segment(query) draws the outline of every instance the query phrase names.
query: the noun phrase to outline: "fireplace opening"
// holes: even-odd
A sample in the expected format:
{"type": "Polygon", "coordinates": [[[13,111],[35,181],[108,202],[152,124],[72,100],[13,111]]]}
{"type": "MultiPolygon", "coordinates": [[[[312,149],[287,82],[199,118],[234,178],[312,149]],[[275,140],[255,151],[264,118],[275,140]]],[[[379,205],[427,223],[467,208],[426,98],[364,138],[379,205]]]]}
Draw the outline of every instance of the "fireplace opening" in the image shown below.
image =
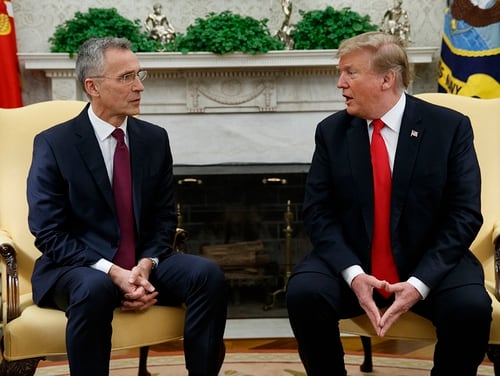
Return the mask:
{"type": "Polygon", "coordinates": [[[228,318],[286,317],[287,313],[284,301],[284,289],[292,267],[310,250],[310,243],[304,231],[301,215],[305,180],[308,166],[302,165],[286,166],[208,166],[194,168],[184,167],[175,167],[174,173],[177,186],[176,199],[182,226],[189,234],[186,243],[186,252],[210,258],[219,263],[225,274],[228,285],[229,299],[228,318]]]}

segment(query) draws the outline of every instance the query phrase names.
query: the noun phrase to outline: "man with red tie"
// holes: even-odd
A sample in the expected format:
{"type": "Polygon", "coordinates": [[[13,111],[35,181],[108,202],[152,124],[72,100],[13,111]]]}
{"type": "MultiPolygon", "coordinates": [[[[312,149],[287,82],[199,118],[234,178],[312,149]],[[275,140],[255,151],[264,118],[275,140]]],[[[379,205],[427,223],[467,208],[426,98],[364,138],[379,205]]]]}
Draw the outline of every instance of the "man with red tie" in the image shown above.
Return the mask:
{"type": "Polygon", "coordinates": [[[35,238],[35,244],[42,254],[36,262],[32,276],[33,298],[37,305],[55,307],[65,311],[67,319],[66,342],[71,376],[108,376],[113,312],[116,306],[126,310],[145,310],[154,304],[171,305],[186,304],[184,343],[186,366],[190,376],[217,376],[225,354],[223,339],[227,308],[224,274],[216,263],[199,256],[173,252],[172,247],[177,221],[175,208],[172,159],[167,132],[163,128],[137,118],[146,71],[141,69],[138,57],[132,52],[129,40],[117,38],[97,38],[86,41],[80,49],[76,63],[76,75],[90,102],[77,117],[47,130],[35,137],[32,163],[28,178],[29,227],[35,238]]]}
{"type": "Polygon", "coordinates": [[[337,85],[345,98],[346,109],[329,116],[318,124],[315,137],[315,149],[306,183],[304,206],[304,222],[314,249],[295,268],[287,286],[287,304],[291,326],[298,342],[300,355],[309,376],[346,375],[338,320],[366,313],[377,333],[383,337],[400,315],[409,310],[430,319],[436,327],[437,338],[432,375],[475,375],[486,353],[491,320],[491,301],[485,289],[482,266],[469,249],[482,224],[480,205],[481,182],[470,120],[460,113],[425,102],[405,93],[411,79],[406,51],[397,37],[379,32],[369,32],[344,41],[339,48],[339,77],[337,85]],[[380,308],[388,308],[382,315],[380,308]]]}

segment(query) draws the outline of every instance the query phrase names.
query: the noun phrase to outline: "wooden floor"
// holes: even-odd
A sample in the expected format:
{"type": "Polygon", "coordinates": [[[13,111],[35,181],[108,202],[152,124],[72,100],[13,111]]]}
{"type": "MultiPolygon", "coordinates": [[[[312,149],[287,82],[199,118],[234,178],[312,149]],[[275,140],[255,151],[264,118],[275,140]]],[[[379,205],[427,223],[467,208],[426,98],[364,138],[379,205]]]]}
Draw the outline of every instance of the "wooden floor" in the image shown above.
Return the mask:
{"type": "MultiPolygon", "coordinates": [[[[433,351],[434,347],[432,343],[419,341],[404,341],[374,338],[372,341],[372,350],[374,355],[384,355],[416,357],[426,359],[432,359],[433,351]]],[[[280,338],[278,339],[243,339],[225,340],[226,347],[227,351],[278,350],[297,350],[297,344],[294,338],[280,338]]],[[[343,336],[342,339],[345,353],[363,353],[361,342],[359,337],[353,336],[343,336]]],[[[182,351],[182,340],[172,342],[152,347],[151,351],[182,351]]]]}
{"type": "MultiPolygon", "coordinates": [[[[433,360],[434,344],[429,342],[421,341],[407,341],[377,338],[372,338],[372,350],[373,356],[382,356],[424,359],[433,360]]],[[[297,344],[294,338],[280,338],[278,339],[245,339],[225,340],[227,352],[235,351],[260,351],[264,350],[287,351],[297,351],[297,344]]],[[[362,355],[363,351],[360,338],[356,336],[342,336],[342,340],[345,353],[362,355]]],[[[158,351],[162,352],[167,351],[182,351],[182,341],[178,341],[156,346],[151,348],[151,353],[158,351]]],[[[492,364],[486,356],[482,365],[492,366],[492,364]]]]}

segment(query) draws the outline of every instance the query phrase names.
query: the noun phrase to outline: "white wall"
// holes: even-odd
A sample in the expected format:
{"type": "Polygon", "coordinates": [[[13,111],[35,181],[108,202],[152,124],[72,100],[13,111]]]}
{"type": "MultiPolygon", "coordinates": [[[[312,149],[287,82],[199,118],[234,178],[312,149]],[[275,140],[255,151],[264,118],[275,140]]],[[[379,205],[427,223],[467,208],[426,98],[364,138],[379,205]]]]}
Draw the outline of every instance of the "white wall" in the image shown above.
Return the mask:
{"type": "MultiPolygon", "coordinates": [[[[128,18],[144,20],[152,10],[153,3],[160,2],[163,6],[163,10],[176,30],[182,32],[198,17],[205,17],[210,11],[217,12],[228,10],[260,19],[267,18],[269,28],[274,31],[279,27],[283,17],[279,0],[214,0],[210,1],[194,0],[178,0],[174,1],[158,0],[113,1],[107,0],[63,1],[57,0],[13,0],[19,52],[48,52],[50,48],[48,38],[53,34],[55,27],[73,16],[76,11],[86,12],[89,7],[100,8],[106,8],[115,7],[119,13],[128,18]]],[[[402,7],[408,12],[413,30],[413,38],[416,46],[434,46],[439,45],[446,0],[405,0],[402,7]]],[[[300,17],[298,10],[322,9],[329,5],[337,9],[348,7],[362,14],[368,14],[374,23],[380,23],[384,12],[394,5],[392,0],[352,0],[348,1],[292,0],[293,7],[292,22],[296,22],[300,17]]]]}

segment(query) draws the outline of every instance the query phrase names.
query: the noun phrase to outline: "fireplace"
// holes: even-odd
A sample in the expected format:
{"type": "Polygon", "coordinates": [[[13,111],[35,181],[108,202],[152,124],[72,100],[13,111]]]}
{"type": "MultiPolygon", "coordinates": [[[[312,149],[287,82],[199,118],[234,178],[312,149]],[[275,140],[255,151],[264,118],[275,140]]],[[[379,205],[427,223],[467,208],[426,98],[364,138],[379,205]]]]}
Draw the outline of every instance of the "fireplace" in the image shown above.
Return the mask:
{"type": "Polygon", "coordinates": [[[310,249],[308,239],[304,231],[301,214],[307,165],[216,165],[218,166],[180,167],[173,168],[177,185],[176,198],[183,228],[190,234],[186,243],[186,252],[211,258],[220,264],[225,273],[228,284],[230,300],[228,314],[230,318],[269,317],[286,317],[286,310],[284,303],[284,288],[292,267],[310,249]]]}

